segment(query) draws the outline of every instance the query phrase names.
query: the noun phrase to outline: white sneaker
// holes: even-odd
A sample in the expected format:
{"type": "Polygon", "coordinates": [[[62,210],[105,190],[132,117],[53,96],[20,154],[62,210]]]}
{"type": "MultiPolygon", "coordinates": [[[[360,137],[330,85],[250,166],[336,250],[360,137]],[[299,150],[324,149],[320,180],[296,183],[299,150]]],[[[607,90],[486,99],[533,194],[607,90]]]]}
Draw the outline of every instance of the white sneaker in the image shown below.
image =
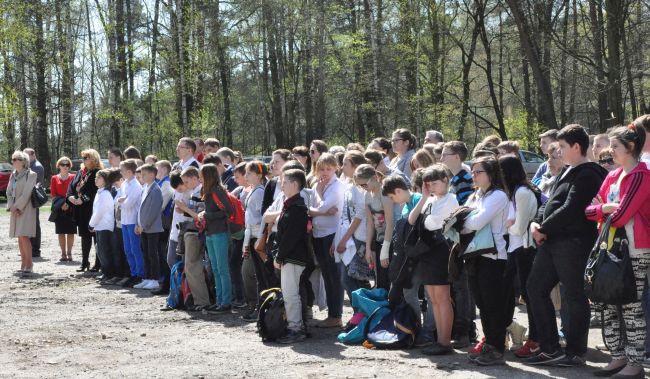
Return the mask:
{"type": "Polygon", "coordinates": [[[133,286],[134,289],[143,289],[148,285],[149,281],[150,280],[143,280],[142,282],[138,284],[133,286]]]}
{"type": "Polygon", "coordinates": [[[143,289],[150,290],[155,290],[159,289],[159,284],[157,280],[149,280],[148,283],[143,289]]]}

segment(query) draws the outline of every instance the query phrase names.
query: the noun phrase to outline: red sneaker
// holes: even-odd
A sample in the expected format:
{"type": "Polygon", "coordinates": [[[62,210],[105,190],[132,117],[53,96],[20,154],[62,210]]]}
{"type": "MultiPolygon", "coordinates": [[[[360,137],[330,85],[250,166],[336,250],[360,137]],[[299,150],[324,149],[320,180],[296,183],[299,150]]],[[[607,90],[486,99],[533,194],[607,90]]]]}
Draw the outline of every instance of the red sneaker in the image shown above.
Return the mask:
{"type": "Polygon", "coordinates": [[[472,360],[478,357],[481,353],[486,342],[485,337],[483,337],[475,346],[469,349],[468,353],[468,357],[471,361],[472,360]]]}
{"type": "Polygon", "coordinates": [[[521,358],[528,358],[534,356],[540,352],[541,351],[539,345],[535,342],[531,340],[527,340],[525,344],[519,349],[514,353],[516,357],[521,358]]]}

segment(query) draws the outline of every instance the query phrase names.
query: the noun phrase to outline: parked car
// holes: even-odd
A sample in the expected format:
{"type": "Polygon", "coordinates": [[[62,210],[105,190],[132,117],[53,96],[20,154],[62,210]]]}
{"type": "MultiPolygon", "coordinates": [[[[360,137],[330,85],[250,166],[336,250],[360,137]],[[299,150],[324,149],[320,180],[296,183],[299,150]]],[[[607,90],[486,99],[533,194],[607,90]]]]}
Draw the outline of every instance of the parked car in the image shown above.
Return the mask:
{"type": "MultiPolygon", "coordinates": [[[[519,155],[522,163],[524,167],[526,173],[529,179],[532,179],[540,165],[545,162],[545,159],[541,156],[535,153],[525,150],[520,150],[519,155]]],[[[472,160],[464,162],[470,166],[474,162],[472,160]]]]}
{"type": "Polygon", "coordinates": [[[6,197],[6,192],[11,174],[13,170],[13,166],[9,163],[5,162],[0,162],[0,196],[6,197]]]}

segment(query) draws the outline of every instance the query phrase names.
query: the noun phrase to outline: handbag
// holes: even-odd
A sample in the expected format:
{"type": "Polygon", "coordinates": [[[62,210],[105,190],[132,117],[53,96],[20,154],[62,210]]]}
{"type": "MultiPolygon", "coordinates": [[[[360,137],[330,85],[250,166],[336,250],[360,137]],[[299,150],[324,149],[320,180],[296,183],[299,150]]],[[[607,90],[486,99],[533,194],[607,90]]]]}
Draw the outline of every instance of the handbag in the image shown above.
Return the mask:
{"type": "Polygon", "coordinates": [[[405,243],[404,248],[407,257],[412,258],[416,258],[423,254],[427,253],[431,250],[429,245],[424,241],[422,237],[424,233],[423,228],[424,218],[427,216],[424,214],[420,214],[417,219],[415,225],[411,229],[408,234],[405,243]]]}
{"type": "Polygon", "coordinates": [[[347,267],[347,272],[348,276],[356,280],[363,281],[369,281],[375,279],[374,270],[370,268],[368,263],[365,258],[366,243],[362,241],[357,240],[356,238],[352,237],[356,247],[356,252],[353,257],[350,263],[347,267]]]}
{"type": "Polygon", "coordinates": [[[597,240],[589,256],[584,274],[584,287],[587,297],[594,302],[612,305],[623,305],[638,301],[635,277],[629,253],[629,242],[624,228],[618,228],[615,232],[611,249],[608,245],[611,221],[610,215],[602,227],[597,240]]]}
{"type": "Polygon", "coordinates": [[[39,208],[45,204],[48,200],[48,196],[45,189],[42,185],[41,183],[36,183],[36,184],[33,188],[31,196],[31,202],[33,207],[35,208],[39,208]]]}

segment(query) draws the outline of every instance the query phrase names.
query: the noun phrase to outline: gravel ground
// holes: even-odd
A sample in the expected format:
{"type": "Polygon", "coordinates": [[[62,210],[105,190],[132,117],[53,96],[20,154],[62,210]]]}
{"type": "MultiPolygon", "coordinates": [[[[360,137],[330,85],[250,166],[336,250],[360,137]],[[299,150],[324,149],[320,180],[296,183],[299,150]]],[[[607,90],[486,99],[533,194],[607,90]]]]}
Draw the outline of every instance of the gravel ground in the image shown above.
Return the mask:
{"type": "MultiPolygon", "coordinates": [[[[42,211],[40,215],[43,232],[42,259],[35,262],[35,278],[21,280],[14,274],[20,265],[16,240],[8,238],[9,216],[3,211],[0,215],[0,326],[3,344],[0,350],[1,377],[226,377],[345,377],[364,378],[387,377],[446,377],[469,378],[498,377],[558,377],[571,378],[591,376],[590,372],[607,361],[608,355],[595,350],[595,346],[602,343],[599,329],[590,330],[588,367],[580,369],[528,367],[520,363],[510,352],[507,356],[508,366],[482,368],[469,364],[464,350],[445,357],[428,358],[417,349],[405,351],[386,351],[368,350],[359,346],[347,346],[337,343],[335,331],[313,330],[313,337],[292,347],[261,343],[253,325],[242,322],[237,314],[217,316],[191,314],[181,311],[159,312],[165,298],[151,296],[147,291],[110,287],[100,287],[94,277],[76,273],[81,254],[78,240],[74,250],[74,262],[58,263],[59,251],[52,223],[47,222],[48,211],[42,211]]],[[[522,322],[526,319],[520,308],[515,316],[522,322]]],[[[315,312],[315,318],[325,318],[324,312],[315,312]]],[[[351,310],[346,305],[345,318],[349,318],[351,310]]]]}

